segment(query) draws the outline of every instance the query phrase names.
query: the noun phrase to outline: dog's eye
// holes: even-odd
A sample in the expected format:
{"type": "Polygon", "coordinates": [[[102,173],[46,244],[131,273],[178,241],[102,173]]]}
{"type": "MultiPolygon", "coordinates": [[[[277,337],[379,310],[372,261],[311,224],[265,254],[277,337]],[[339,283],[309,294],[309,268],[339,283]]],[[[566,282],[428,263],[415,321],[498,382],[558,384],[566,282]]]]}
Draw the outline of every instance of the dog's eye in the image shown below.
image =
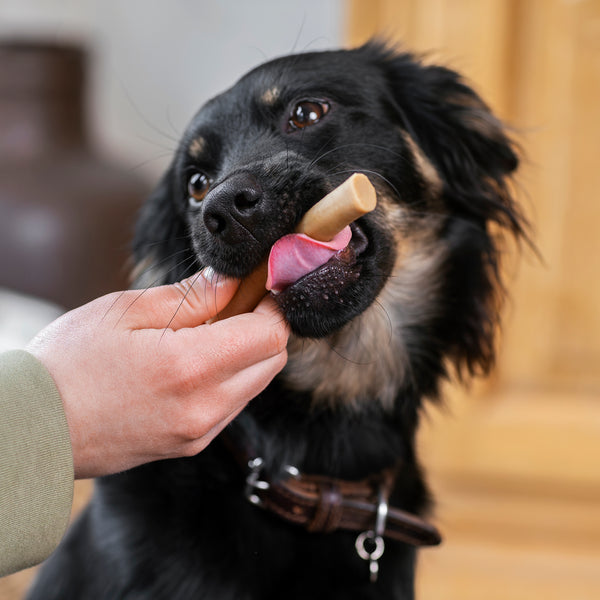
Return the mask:
{"type": "Polygon", "coordinates": [[[291,131],[304,128],[319,122],[324,115],[329,111],[329,106],[326,102],[306,101],[302,101],[295,105],[293,109],[288,122],[289,128],[291,131]]]}
{"type": "Polygon", "coordinates": [[[202,201],[208,192],[210,186],[210,182],[208,178],[204,173],[196,172],[188,179],[188,186],[189,202],[192,207],[197,207],[202,201]]]}

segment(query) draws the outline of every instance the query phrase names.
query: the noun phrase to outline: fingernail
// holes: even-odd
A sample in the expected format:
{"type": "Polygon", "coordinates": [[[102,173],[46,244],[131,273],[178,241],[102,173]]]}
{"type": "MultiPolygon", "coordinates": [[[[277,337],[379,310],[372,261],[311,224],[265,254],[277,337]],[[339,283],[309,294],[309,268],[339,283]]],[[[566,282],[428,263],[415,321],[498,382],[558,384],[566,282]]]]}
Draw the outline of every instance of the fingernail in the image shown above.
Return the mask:
{"type": "Polygon", "coordinates": [[[214,282],[214,279],[216,275],[216,273],[212,267],[208,266],[203,268],[201,272],[201,276],[212,286],[214,282]]]}
{"type": "Polygon", "coordinates": [[[200,274],[206,281],[209,286],[213,288],[217,288],[225,286],[229,282],[233,279],[222,274],[217,273],[212,266],[207,266],[201,270],[200,274]]]}

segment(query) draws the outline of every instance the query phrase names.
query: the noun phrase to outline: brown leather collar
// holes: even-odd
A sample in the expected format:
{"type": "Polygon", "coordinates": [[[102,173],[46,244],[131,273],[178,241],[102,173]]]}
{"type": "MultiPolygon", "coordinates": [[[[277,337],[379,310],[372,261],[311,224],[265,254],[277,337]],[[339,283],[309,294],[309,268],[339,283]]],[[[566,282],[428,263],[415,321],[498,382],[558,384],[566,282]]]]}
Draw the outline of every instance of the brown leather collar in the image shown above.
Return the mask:
{"type": "Polygon", "coordinates": [[[441,543],[441,537],[437,529],[419,517],[389,505],[388,501],[401,465],[397,465],[365,479],[357,481],[344,480],[318,475],[306,475],[291,466],[286,467],[284,476],[271,479],[263,470],[263,460],[254,453],[250,453],[230,431],[224,437],[227,446],[241,466],[248,469],[246,481],[246,496],[250,502],[274,513],[284,519],[303,527],[312,532],[331,532],[339,529],[362,532],[367,539],[376,542],[376,538],[388,537],[415,546],[432,546],[441,543]]]}

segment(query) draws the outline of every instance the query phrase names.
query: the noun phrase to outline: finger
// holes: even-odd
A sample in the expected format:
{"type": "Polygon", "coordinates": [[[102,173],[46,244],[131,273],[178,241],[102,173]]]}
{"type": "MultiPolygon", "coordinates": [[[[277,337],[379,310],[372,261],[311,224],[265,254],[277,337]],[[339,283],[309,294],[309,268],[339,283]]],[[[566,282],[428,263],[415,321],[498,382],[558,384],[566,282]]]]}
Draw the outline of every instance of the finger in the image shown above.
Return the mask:
{"type": "Polygon", "coordinates": [[[277,305],[272,295],[268,294],[263,298],[253,311],[255,314],[259,314],[267,316],[275,323],[281,322],[284,320],[283,315],[277,305]]]}
{"type": "Polygon", "coordinates": [[[261,393],[284,367],[287,361],[287,352],[285,351],[252,365],[233,374],[218,387],[222,398],[227,400],[219,407],[223,416],[246,404],[261,393]]]}
{"type": "Polygon", "coordinates": [[[198,442],[208,438],[207,442],[215,436],[246,407],[248,403],[262,392],[279,371],[284,367],[287,358],[285,354],[268,359],[241,372],[218,387],[218,397],[208,398],[204,395],[200,398],[188,398],[185,421],[193,436],[187,444],[198,442]]]}
{"type": "Polygon", "coordinates": [[[222,430],[242,412],[246,405],[244,404],[229,414],[214,426],[205,434],[201,437],[191,442],[188,442],[179,454],[183,454],[187,456],[194,456],[202,451],[220,434],[222,430]]]}
{"type": "Polygon", "coordinates": [[[232,298],[239,285],[239,281],[217,275],[210,269],[205,269],[195,275],[174,284],[150,288],[142,292],[127,292],[125,298],[120,299],[120,305],[129,302],[123,317],[124,323],[132,329],[178,329],[198,326],[215,316],[232,298]]]}
{"type": "Polygon", "coordinates": [[[199,376],[205,376],[210,372],[216,381],[224,381],[236,372],[277,355],[286,349],[290,329],[277,312],[266,309],[263,315],[259,312],[242,314],[198,328],[176,331],[163,339],[163,343],[167,343],[178,353],[183,353],[187,364],[197,365],[199,376]]]}

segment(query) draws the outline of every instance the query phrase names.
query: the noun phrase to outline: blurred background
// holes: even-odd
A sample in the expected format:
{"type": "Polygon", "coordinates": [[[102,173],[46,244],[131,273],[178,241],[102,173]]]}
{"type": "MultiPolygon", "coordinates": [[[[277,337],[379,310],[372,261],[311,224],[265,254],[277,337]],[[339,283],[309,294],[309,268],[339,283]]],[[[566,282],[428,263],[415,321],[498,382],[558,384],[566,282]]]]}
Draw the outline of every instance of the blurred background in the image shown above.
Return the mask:
{"type": "MultiPolygon", "coordinates": [[[[507,308],[497,370],[492,379],[465,390],[450,385],[445,407],[427,411],[418,445],[436,497],[435,520],[446,538],[442,547],[421,552],[418,573],[419,599],[452,600],[593,600],[600,596],[600,213],[600,0],[305,0],[301,3],[267,0],[249,2],[173,0],[163,3],[140,0],[2,0],[0,7],[0,349],[22,346],[40,327],[62,311],[127,283],[128,244],[135,212],[168,163],[178,137],[198,107],[258,63],[285,53],[358,45],[376,33],[464,73],[502,119],[512,126],[526,156],[516,189],[533,226],[542,261],[526,250],[506,257],[512,300],[507,308]]],[[[0,600],[19,599],[35,570],[0,579],[0,600]]],[[[86,501],[91,483],[78,481],[75,512],[86,501]]]]}

